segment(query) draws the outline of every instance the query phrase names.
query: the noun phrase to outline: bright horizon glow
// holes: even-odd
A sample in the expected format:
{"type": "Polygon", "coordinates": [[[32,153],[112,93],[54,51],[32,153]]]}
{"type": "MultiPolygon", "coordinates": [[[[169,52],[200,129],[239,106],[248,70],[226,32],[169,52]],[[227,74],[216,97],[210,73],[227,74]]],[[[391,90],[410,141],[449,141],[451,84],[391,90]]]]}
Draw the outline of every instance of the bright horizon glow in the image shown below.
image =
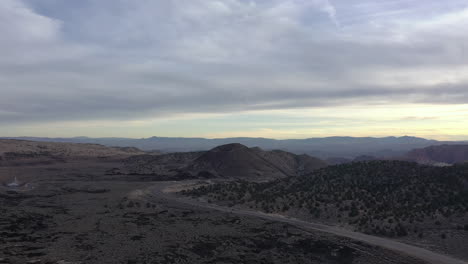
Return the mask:
{"type": "Polygon", "coordinates": [[[468,27],[468,4],[465,0],[441,1],[331,0],[200,0],[124,1],[102,0],[77,1],[57,0],[1,0],[0,5],[0,94],[0,136],[72,137],[76,136],[141,138],[154,136],[222,138],[227,137],[259,137],[283,139],[337,136],[371,137],[402,136],[406,135],[441,140],[468,140],[468,36],[465,32],[468,27]]]}
{"type": "Polygon", "coordinates": [[[468,105],[447,106],[439,105],[416,106],[412,105],[403,105],[396,109],[374,105],[371,112],[368,107],[335,107],[333,113],[328,113],[326,109],[302,109],[258,111],[229,114],[195,114],[153,120],[111,121],[62,122],[24,126],[6,136],[73,137],[79,136],[98,137],[114,137],[145,138],[154,136],[167,137],[192,137],[215,138],[238,137],[258,137],[280,139],[299,139],[317,137],[345,136],[360,137],[412,136],[440,140],[468,140],[468,136],[457,133],[461,131],[468,131],[468,123],[458,121],[468,115],[468,105]],[[434,123],[444,119],[445,126],[434,127],[434,123]],[[47,131],[44,133],[33,133],[29,131],[47,131]],[[207,124],[206,127],[197,126],[197,124],[207,124]],[[412,112],[412,116],[404,115],[412,112]]]}

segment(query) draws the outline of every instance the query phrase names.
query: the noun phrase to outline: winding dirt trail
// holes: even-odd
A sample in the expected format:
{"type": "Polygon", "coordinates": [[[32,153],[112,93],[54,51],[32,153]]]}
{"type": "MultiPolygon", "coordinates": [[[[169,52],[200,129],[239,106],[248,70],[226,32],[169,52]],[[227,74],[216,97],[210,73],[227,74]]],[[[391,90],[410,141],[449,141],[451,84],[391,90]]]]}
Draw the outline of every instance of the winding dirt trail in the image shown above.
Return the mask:
{"type": "Polygon", "coordinates": [[[324,232],[361,241],[373,245],[399,252],[406,255],[419,259],[432,264],[468,264],[468,262],[428,250],[389,239],[384,238],[351,231],[337,227],[304,221],[292,218],[255,211],[240,209],[234,209],[207,203],[188,198],[176,196],[172,191],[168,191],[169,188],[181,184],[172,182],[173,183],[162,183],[152,187],[151,191],[153,195],[159,198],[170,200],[197,207],[246,216],[256,217],[272,221],[287,223],[304,229],[324,232]]]}

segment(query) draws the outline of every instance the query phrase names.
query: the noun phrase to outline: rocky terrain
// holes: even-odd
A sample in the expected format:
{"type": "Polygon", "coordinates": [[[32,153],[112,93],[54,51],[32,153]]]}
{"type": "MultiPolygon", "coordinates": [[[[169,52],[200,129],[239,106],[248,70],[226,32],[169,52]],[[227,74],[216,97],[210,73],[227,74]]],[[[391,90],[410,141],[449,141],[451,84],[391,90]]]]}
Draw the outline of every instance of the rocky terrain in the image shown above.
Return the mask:
{"type": "Polygon", "coordinates": [[[138,149],[130,147],[107,147],[102,145],[92,144],[63,143],[49,142],[40,142],[21,140],[14,140],[2,139],[0,142],[0,165],[18,165],[34,163],[61,162],[77,159],[88,159],[123,158],[135,155],[142,155],[144,152],[138,149]]]}
{"type": "MultiPolygon", "coordinates": [[[[328,225],[337,223],[364,232],[375,233],[373,227],[377,225],[387,232],[406,230],[405,242],[464,258],[463,248],[466,242],[465,229],[466,218],[463,213],[466,209],[466,171],[464,166],[441,168],[421,166],[411,163],[381,163],[371,162],[329,167],[321,160],[305,155],[297,155],[282,151],[266,151],[237,144],[224,145],[205,152],[140,155],[140,150],[103,147],[98,145],[72,144],[48,144],[24,141],[7,141],[0,153],[31,153],[27,156],[0,162],[0,263],[74,264],[115,263],[119,264],[162,263],[410,263],[424,263],[419,255],[385,246],[389,240],[377,243],[359,238],[359,234],[350,236],[339,232],[326,232],[328,225]],[[308,221],[325,222],[325,229],[310,228],[291,220],[285,221],[281,214],[303,217],[308,221]],[[222,210],[199,204],[198,200],[176,195],[161,195],[161,190],[180,191],[205,200],[205,204],[216,202],[221,205],[222,210]],[[255,211],[247,214],[231,210],[232,206],[248,208],[255,211]],[[447,242],[445,251],[438,244],[434,244],[435,238],[447,242]],[[410,205],[414,206],[412,215],[402,213],[410,205]],[[204,187],[187,191],[193,184],[204,187]],[[392,204],[393,214],[383,209],[392,204]],[[262,210],[271,214],[264,218],[262,210]],[[406,226],[412,220],[418,224],[406,226]],[[416,235],[422,232],[423,241],[416,235]],[[395,200],[404,205],[395,206],[395,200]],[[425,188],[417,188],[421,182],[425,188]],[[369,219],[376,214],[378,219],[369,219]],[[339,202],[332,204],[332,198],[339,202]]],[[[434,263],[441,259],[446,263],[464,263],[430,252],[435,258],[421,258],[434,263]]],[[[391,237],[393,233],[377,234],[391,237]]]]}
{"type": "Polygon", "coordinates": [[[468,260],[468,256],[462,245],[468,244],[468,165],[459,165],[451,167],[436,167],[419,165],[415,163],[396,161],[372,161],[333,166],[319,170],[309,175],[288,178],[262,183],[239,181],[205,186],[182,193],[195,197],[203,197],[211,202],[220,202],[228,206],[238,205],[271,213],[277,213],[294,216],[299,218],[347,227],[360,232],[382,236],[403,239],[462,256],[468,260]]]}
{"type": "Polygon", "coordinates": [[[96,264],[185,263],[189,264],[204,263],[329,263],[401,263],[416,264],[422,262],[388,250],[324,233],[307,231],[292,225],[245,216],[241,216],[185,205],[153,195],[147,187],[165,183],[140,181],[137,175],[135,180],[129,182],[126,177],[104,175],[108,165],[95,162],[86,164],[80,163],[61,163],[16,167],[0,167],[0,175],[12,170],[22,180],[31,182],[35,188],[30,190],[23,190],[0,187],[0,263],[23,264],[27,263],[46,264],[96,264]]]}
{"type": "Polygon", "coordinates": [[[240,144],[227,144],[205,152],[174,153],[161,155],[149,155],[135,156],[126,160],[125,164],[122,168],[111,171],[110,173],[121,174],[159,175],[163,178],[171,179],[171,177],[177,179],[186,178],[241,178],[253,180],[263,180],[268,179],[281,178],[306,174],[328,165],[324,161],[305,155],[298,155],[279,150],[269,151],[265,151],[259,148],[249,148],[240,144]]]}
{"type": "MultiPolygon", "coordinates": [[[[123,162],[121,166],[109,170],[107,173],[111,175],[144,175],[153,176],[153,178],[168,179],[166,180],[175,179],[198,178],[198,175],[193,173],[191,174],[185,173],[184,168],[203,154],[203,152],[183,152],[179,153],[173,153],[157,155],[139,155],[127,158],[123,162]]],[[[211,175],[202,175],[205,176],[211,177],[211,175]]]]}

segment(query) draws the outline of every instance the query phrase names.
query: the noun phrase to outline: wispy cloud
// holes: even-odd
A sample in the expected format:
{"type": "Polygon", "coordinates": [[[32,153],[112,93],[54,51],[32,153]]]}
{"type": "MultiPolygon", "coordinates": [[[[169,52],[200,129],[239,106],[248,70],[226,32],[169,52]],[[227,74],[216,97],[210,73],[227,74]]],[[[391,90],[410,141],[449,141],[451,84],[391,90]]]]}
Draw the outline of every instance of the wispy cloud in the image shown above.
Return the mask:
{"type": "Polygon", "coordinates": [[[323,5],[322,9],[327,13],[330,18],[337,27],[340,27],[340,23],[337,17],[337,12],[335,7],[332,3],[331,0],[323,0],[322,6],[323,5]]]}

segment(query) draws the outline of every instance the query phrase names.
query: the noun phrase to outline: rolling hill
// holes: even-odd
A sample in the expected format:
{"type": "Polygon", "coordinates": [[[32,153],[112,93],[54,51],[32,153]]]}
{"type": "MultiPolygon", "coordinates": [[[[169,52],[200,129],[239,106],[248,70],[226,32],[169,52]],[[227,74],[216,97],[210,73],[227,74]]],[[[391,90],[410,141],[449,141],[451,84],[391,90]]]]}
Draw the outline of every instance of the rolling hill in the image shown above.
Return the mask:
{"type": "Polygon", "coordinates": [[[153,156],[149,155],[145,155],[132,157],[126,160],[125,164],[119,173],[128,174],[151,174],[165,176],[179,176],[184,175],[188,177],[208,177],[231,178],[240,178],[256,180],[280,178],[301,175],[323,167],[328,166],[325,162],[307,155],[298,155],[282,151],[265,151],[259,148],[249,148],[240,144],[235,143],[216,147],[208,151],[202,152],[173,153],[153,156]]]}

